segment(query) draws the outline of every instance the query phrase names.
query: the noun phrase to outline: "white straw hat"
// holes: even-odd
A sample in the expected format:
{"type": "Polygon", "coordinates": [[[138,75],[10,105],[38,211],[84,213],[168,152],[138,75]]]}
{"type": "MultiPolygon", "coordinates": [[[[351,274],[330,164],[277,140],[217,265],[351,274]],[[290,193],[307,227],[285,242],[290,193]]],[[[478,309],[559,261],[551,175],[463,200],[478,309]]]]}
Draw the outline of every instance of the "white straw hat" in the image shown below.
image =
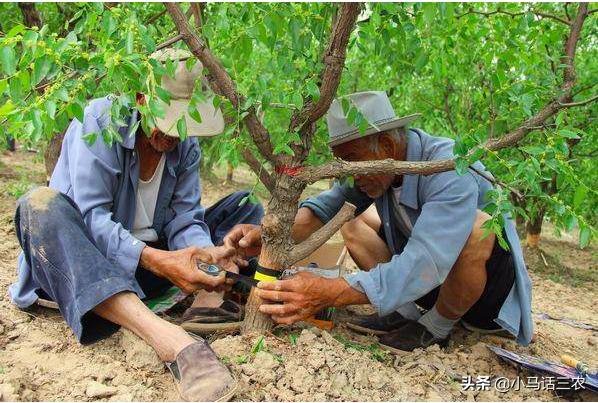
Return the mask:
{"type": "Polygon", "coordinates": [[[353,140],[357,138],[405,126],[422,115],[418,113],[402,117],[397,117],[385,91],[368,91],[350,94],[346,96],[335,99],[332,103],[327,114],[327,122],[329,134],[329,146],[335,146],[353,140]],[[341,100],[346,97],[352,106],[356,108],[369,123],[368,127],[362,135],[357,127],[350,125],[341,105],[341,100]]]}
{"type": "Polygon", "coordinates": [[[160,62],[169,60],[179,61],[174,75],[174,79],[165,74],[162,76],[161,87],[171,94],[170,105],[159,99],[165,111],[164,118],[156,117],[156,125],[164,134],[175,137],[179,137],[177,123],[181,116],[185,117],[188,136],[214,136],[223,132],[224,128],[224,120],[221,111],[213,106],[213,96],[207,97],[204,103],[196,103],[196,108],[201,118],[201,124],[190,116],[188,110],[196,80],[206,80],[201,74],[203,67],[198,60],[190,70],[186,69],[185,60],[192,56],[190,52],[179,49],[167,48],[153,53],[150,57],[160,62]]]}

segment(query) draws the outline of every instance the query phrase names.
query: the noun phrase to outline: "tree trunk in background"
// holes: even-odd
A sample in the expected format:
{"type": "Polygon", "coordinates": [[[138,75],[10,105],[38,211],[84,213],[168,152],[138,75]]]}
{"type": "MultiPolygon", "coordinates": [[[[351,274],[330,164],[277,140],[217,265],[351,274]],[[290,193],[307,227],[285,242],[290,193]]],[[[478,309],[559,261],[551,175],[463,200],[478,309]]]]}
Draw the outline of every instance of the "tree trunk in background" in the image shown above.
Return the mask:
{"type": "Polygon", "coordinates": [[[14,152],[16,149],[16,145],[15,140],[14,138],[9,136],[7,139],[7,147],[8,151],[14,152]]]}
{"type": "Polygon", "coordinates": [[[528,247],[533,248],[538,248],[540,240],[543,220],[545,214],[545,210],[543,207],[537,214],[537,215],[526,222],[526,242],[528,247]]]}
{"type": "Polygon", "coordinates": [[[233,165],[229,162],[227,164],[227,174],[226,178],[225,183],[229,183],[233,181],[233,177],[234,169],[233,165]]]}
{"type": "Polygon", "coordinates": [[[64,133],[57,134],[50,140],[44,153],[44,160],[46,171],[46,177],[48,184],[60,154],[62,144],[64,137],[64,133]]]}
{"type": "Polygon", "coordinates": [[[35,7],[35,3],[29,2],[21,2],[17,4],[22,13],[24,18],[24,22],[27,27],[31,27],[35,26],[41,29],[42,25],[42,21],[39,12],[35,7]]]}

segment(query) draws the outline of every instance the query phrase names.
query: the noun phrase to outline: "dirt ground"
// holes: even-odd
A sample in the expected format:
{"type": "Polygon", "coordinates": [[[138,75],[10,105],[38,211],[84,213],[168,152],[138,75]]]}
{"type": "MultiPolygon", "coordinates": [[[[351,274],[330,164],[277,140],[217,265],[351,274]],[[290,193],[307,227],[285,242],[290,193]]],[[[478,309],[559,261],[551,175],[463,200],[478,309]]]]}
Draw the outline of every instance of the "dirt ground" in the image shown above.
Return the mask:
{"type": "MultiPolygon", "coordinates": [[[[534,285],[533,306],[535,325],[535,341],[528,347],[520,347],[510,340],[470,333],[461,328],[456,329],[447,348],[433,347],[398,356],[379,349],[375,337],[359,335],[348,330],[341,321],[330,333],[304,325],[276,330],[262,340],[256,337],[224,336],[211,340],[212,346],[241,382],[242,389],[235,399],[261,401],[284,400],[295,401],[350,400],[373,401],[388,400],[466,401],[560,400],[551,392],[523,388],[503,393],[492,391],[462,391],[460,379],[465,375],[489,375],[514,379],[519,375],[529,375],[496,358],[485,344],[499,345],[512,350],[558,361],[560,354],[568,353],[587,362],[595,369],[598,365],[598,333],[594,330],[587,330],[546,318],[542,314],[584,323],[598,330],[596,273],[597,247],[579,250],[574,236],[566,234],[558,240],[546,229],[540,252],[525,251],[534,285]]],[[[43,165],[34,159],[34,153],[0,154],[0,400],[55,400],[168,401],[177,400],[178,396],[170,377],[151,349],[129,332],[120,332],[106,340],[90,346],[79,345],[57,311],[37,307],[26,312],[16,309],[8,299],[7,288],[16,279],[16,260],[20,249],[13,229],[14,198],[32,184],[44,184],[43,165]]],[[[203,182],[204,196],[202,202],[207,206],[231,190],[251,187],[254,179],[246,172],[238,169],[234,183],[222,185],[223,171],[217,171],[215,180],[203,182]]],[[[597,396],[586,392],[564,398],[578,400],[596,400],[597,396]]]]}

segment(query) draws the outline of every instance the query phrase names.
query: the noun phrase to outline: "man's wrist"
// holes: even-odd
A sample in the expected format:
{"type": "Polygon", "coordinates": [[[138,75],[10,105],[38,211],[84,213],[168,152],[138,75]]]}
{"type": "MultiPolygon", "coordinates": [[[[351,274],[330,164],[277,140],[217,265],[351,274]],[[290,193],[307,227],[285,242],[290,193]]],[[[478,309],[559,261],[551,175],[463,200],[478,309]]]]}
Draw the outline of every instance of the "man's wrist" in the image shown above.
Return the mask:
{"type": "Polygon", "coordinates": [[[161,259],[159,258],[163,252],[161,250],[147,246],[142,250],[140,258],[140,266],[156,274],[160,272],[159,268],[161,259]]]}
{"type": "Polygon", "coordinates": [[[360,304],[366,304],[370,302],[365,293],[360,292],[352,287],[350,285],[344,278],[337,278],[339,279],[330,280],[333,282],[330,289],[333,290],[334,296],[331,302],[330,306],[336,307],[340,307],[349,305],[360,304]]]}

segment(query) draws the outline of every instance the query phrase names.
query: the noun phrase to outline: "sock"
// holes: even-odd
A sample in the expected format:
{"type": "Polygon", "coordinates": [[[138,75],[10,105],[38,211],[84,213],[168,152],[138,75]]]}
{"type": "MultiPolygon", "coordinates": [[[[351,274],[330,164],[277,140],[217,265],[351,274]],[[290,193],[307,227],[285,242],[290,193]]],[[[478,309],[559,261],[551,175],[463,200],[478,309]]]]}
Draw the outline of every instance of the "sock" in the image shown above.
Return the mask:
{"type": "Polygon", "coordinates": [[[443,339],[447,337],[452,329],[454,325],[459,319],[454,320],[446,318],[439,314],[435,306],[424,314],[418,321],[421,324],[431,333],[438,339],[443,339]]]}
{"type": "Polygon", "coordinates": [[[404,318],[417,321],[422,316],[419,310],[414,302],[410,302],[403,305],[399,307],[396,311],[397,312],[403,316],[404,318]]]}

